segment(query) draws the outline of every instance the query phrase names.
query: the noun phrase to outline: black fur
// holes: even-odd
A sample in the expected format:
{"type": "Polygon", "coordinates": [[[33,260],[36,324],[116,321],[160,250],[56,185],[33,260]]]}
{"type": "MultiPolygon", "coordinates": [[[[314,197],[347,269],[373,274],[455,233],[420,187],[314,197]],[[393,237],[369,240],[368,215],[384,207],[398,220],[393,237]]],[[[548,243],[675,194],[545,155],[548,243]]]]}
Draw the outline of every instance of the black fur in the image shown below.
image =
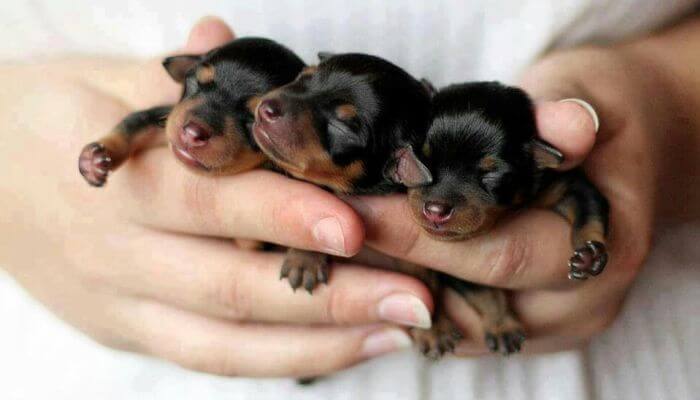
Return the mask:
{"type": "MultiPolygon", "coordinates": [[[[249,37],[237,39],[213,50],[200,57],[187,72],[184,82],[181,100],[198,96],[204,99],[203,105],[194,110],[194,114],[210,126],[216,132],[222,133],[226,116],[233,117],[238,132],[244,132],[251,146],[256,146],[250,131],[255,118],[247,107],[247,101],[254,96],[258,96],[292,81],[306,64],[293,52],[280,44],[266,38],[249,37]],[[216,74],[214,83],[202,85],[197,82],[195,75],[196,67],[203,64],[209,64],[215,67],[216,74]]],[[[164,61],[165,66],[172,57],[164,61]]]]}

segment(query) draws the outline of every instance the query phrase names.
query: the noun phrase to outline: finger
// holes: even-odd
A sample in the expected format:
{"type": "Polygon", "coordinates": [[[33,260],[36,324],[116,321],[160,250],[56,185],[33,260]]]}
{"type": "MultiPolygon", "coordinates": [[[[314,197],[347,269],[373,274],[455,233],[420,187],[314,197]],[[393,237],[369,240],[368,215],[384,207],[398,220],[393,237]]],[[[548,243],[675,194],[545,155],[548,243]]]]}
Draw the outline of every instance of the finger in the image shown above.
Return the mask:
{"type": "MultiPolygon", "coordinates": [[[[585,343],[608,328],[618,315],[627,289],[627,280],[618,272],[611,276],[605,277],[601,276],[601,280],[588,281],[570,290],[547,290],[514,292],[511,300],[512,308],[522,323],[526,332],[527,340],[522,352],[529,353],[538,353],[570,349],[585,343]]],[[[449,289],[445,294],[444,303],[449,314],[464,333],[466,340],[458,346],[457,354],[465,356],[488,354],[484,339],[485,334],[480,315],[457,294],[449,289]]]]}
{"type": "MultiPolygon", "coordinates": [[[[146,66],[138,66],[136,71],[132,88],[134,93],[127,94],[130,104],[136,109],[144,108],[159,104],[174,103],[182,91],[181,85],[172,80],[162,66],[163,57],[157,57],[147,62],[146,66]],[[159,88],[154,92],[153,87],[159,88]]],[[[234,33],[223,20],[216,17],[208,16],[201,19],[193,25],[188,38],[183,48],[173,52],[177,54],[203,54],[234,39],[234,33]]]]}
{"type": "Polygon", "coordinates": [[[192,53],[197,54],[204,53],[214,48],[222,45],[234,39],[234,33],[228,25],[220,18],[213,16],[205,16],[196,23],[191,30],[186,44],[183,49],[182,53],[192,53]]]}
{"type": "Polygon", "coordinates": [[[132,219],[142,224],[161,229],[194,234],[233,238],[253,239],[337,255],[348,256],[358,252],[364,239],[364,228],[361,220],[352,208],[332,194],[310,184],[290,179],[278,174],[267,171],[257,170],[233,176],[215,177],[199,175],[179,165],[168,149],[155,149],[131,158],[119,174],[115,174],[104,195],[122,199],[119,209],[132,219]]]}
{"type": "Polygon", "coordinates": [[[556,102],[552,101],[544,101],[536,103],[535,111],[538,129],[541,139],[551,144],[564,154],[564,162],[558,169],[563,170],[570,169],[582,163],[592,149],[596,139],[597,127],[597,114],[578,100],[574,99],[556,102]]]}
{"type": "Polygon", "coordinates": [[[503,219],[489,233],[460,242],[438,241],[428,236],[412,219],[405,196],[351,197],[347,199],[362,216],[366,231],[366,244],[386,254],[443,271],[466,280],[492,286],[510,288],[534,288],[567,286],[571,284],[567,277],[567,263],[573,252],[570,242],[571,228],[562,218],[552,212],[540,210],[527,210],[503,219]]]}
{"type": "MultiPolygon", "coordinates": [[[[131,110],[141,109],[160,104],[167,104],[176,102],[182,91],[181,85],[172,80],[163,68],[162,63],[164,56],[159,56],[144,62],[134,62],[130,60],[105,59],[97,61],[74,61],[69,69],[79,72],[78,78],[83,79],[103,92],[118,98],[131,110]]],[[[219,19],[214,17],[204,17],[193,26],[186,44],[174,53],[203,53],[234,39],[233,33],[227,25],[219,19]]]]}
{"type": "Polygon", "coordinates": [[[139,332],[143,351],[174,362],[190,369],[227,376],[270,377],[304,377],[324,375],[350,366],[364,360],[410,347],[411,341],[408,335],[400,329],[379,325],[347,328],[335,327],[311,327],[247,324],[237,324],[205,317],[153,303],[148,303],[140,306],[132,324],[138,326],[130,328],[139,332]]]}
{"type": "Polygon", "coordinates": [[[279,280],[283,254],[251,252],[235,248],[227,241],[191,237],[154,232],[139,235],[128,244],[128,254],[138,254],[138,257],[125,257],[119,260],[118,265],[103,269],[102,281],[125,288],[131,294],[149,298],[195,312],[215,317],[244,321],[284,322],[294,324],[320,323],[341,324],[362,324],[385,321],[411,326],[429,327],[432,300],[428,290],[419,280],[401,274],[362,267],[358,265],[332,265],[328,284],[317,286],[312,296],[304,291],[293,292],[287,280],[279,280]],[[144,254],[151,254],[146,260],[144,254]]]}

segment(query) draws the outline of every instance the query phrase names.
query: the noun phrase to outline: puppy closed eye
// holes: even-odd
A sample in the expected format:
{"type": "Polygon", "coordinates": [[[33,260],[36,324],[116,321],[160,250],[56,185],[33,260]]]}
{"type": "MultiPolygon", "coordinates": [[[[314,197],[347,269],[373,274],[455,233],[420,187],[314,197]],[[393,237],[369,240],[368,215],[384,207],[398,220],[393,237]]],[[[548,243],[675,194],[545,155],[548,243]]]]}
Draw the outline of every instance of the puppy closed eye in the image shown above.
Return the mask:
{"type": "Polygon", "coordinates": [[[364,147],[365,142],[362,136],[345,122],[335,119],[330,119],[327,124],[330,152],[335,157],[348,157],[364,147]]]}
{"type": "Polygon", "coordinates": [[[505,171],[489,171],[482,173],[480,181],[481,186],[488,192],[493,192],[500,186],[504,184],[508,181],[509,177],[509,173],[505,171]]]}

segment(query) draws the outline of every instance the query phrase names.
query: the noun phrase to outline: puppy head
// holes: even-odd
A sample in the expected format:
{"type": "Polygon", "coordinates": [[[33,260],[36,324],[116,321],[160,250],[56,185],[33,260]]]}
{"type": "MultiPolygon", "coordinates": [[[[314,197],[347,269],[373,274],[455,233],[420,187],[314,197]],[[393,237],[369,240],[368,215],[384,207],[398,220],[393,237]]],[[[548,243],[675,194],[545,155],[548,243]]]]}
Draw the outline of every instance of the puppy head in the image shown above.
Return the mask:
{"type": "Polygon", "coordinates": [[[268,91],[292,81],[304,66],[303,62],[288,49],[270,40],[257,38],[241,38],[202,55],[185,55],[170,57],[164,60],[163,65],[172,78],[183,85],[182,99],[173,109],[166,123],[166,134],[176,157],[186,165],[198,171],[216,174],[232,174],[256,167],[266,159],[258,150],[251,137],[251,131],[254,118],[254,111],[261,96],[268,91]]]}
{"type": "Polygon", "coordinates": [[[294,176],[345,193],[370,192],[388,181],[384,173],[386,165],[396,159],[395,154],[400,147],[420,145],[429,119],[429,97],[422,85],[400,68],[380,58],[363,54],[321,55],[320,65],[304,69],[295,81],[264,96],[256,112],[256,120],[253,132],[256,143],[276,164],[294,176]]]}
{"type": "Polygon", "coordinates": [[[472,83],[451,86],[440,91],[434,96],[434,116],[420,155],[434,177],[431,185],[409,190],[409,203],[414,218],[432,237],[444,240],[461,240],[480,233],[490,228],[502,213],[531,199],[537,190],[542,170],[558,166],[563,159],[561,153],[536,138],[536,125],[531,101],[522,90],[493,83],[472,83]]]}

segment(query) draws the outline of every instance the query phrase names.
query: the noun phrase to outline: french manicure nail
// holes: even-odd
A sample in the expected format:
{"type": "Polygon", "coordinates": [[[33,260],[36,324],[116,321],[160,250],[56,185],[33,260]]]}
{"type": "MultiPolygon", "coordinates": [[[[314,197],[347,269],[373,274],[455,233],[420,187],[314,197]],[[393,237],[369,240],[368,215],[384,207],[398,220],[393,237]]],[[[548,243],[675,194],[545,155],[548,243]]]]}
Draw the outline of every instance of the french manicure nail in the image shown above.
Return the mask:
{"type": "Polygon", "coordinates": [[[597,113],[591,104],[581,99],[577,98],[568,98],[558,101],[561,103],[567,102],[571,102],[577,104],[582,107],[588,112],[592,119],[594,124],[595,132],[596,133],[599,131],[600,121],[597,113]]]}
{"type": "Polygon", "coordinates": [[[363,356],[366,358],[371,358],[408,348],[412,346],[412,341],[408,334],[402,330],[397,328],[383,328],[368,335],[363,342],[361,351],[363,356]]]}
{"type": "Polygon", "coordinates": [[[405,293],[395,293],[384,298],[378,303],[377,310],[377,314],[382,320],[399,324],[429,329],[431,325],[431,317],[427,307],[420,299],[413,295],[405,293]]]}
{"type": "Polygon", "coordinates": [[[328,217],[322,219],[316,223],[312,230],[313,237],[321,246],[323,251],[342,256],[346,256],[345,241],[341,225],[337,218],[333,217],[328,217]]]}

